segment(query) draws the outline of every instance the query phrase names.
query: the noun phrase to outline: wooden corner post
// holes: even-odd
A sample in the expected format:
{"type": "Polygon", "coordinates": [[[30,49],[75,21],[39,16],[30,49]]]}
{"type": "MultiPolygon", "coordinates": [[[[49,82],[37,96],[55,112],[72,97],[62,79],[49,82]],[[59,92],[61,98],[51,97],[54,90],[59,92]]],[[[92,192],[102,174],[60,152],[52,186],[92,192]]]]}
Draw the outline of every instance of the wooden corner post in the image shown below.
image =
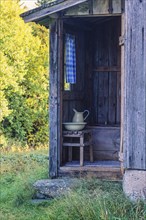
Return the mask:
{"type": "Polygon", "coordinates": [[[57,20],[54,20],[51,25],[50,30],[50,84],[49,103],[49,126],[50,132],[49,151],[49,176],[52,178],[57,176],[58,171],[57,167],[58,159],[58,90],[57,86],[58,78],[58,39],[57,20]]]}
{"type": "Polygon", "coordinates": [[[124,86],[124,165],[126,169],[141,170],[146,170],[146,0],[125,0],[125,46],[124,44],[125,51],[125,62],[124,86]]]}

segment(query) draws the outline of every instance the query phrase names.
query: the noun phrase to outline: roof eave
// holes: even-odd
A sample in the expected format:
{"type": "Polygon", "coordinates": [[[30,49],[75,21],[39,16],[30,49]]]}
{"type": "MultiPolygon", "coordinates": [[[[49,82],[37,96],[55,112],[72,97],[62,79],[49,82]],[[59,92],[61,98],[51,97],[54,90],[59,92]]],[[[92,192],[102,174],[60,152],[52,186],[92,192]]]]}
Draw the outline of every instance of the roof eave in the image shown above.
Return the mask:
{"type": "Polygon", "coordinates": [[[20,15],[26,23],[27,22],[38,22],[40,20],[45,18],[64,10],[77,5],[83,3],[87,1],[88,0],[75,0],[77,1],[73,0],[65,0],[60,1],[56,4],[51,5],[51,4],[44,5],[42,8],[42,6],[32,10],[30,10],[20,15]]]}

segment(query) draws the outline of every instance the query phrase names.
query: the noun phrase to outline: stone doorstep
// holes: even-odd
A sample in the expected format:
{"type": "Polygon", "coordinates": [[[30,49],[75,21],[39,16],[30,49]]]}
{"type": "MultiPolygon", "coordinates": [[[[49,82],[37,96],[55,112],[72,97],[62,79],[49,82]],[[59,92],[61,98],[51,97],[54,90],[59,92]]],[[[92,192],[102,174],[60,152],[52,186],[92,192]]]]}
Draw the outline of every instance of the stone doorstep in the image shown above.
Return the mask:
{"type": "MultiPolygon", "coordinates": [[[[39,180],[33,184],[33,186],[36,192],[34,199],[40,199],[40,201],[48,200],[51,199],[65,195],[73,189],[77,188],[80,184],[80,179],[76,178],[59,178],[57,179],[53,179],[39,180]]],[[[146,171],[130,170],[126,170],[124,175],[123,182],[123,189],[127,197],[129,197],[131,201],[143,200],[146,201],[146,171]]]]}
{"type": "Polygon", "coordinates": [[[123,181],[123,187],[124,193],[131,199],[129,200],[135,201],[142,200],[146,201],[146,171],[134,170],[125,170],[123,181]]]}

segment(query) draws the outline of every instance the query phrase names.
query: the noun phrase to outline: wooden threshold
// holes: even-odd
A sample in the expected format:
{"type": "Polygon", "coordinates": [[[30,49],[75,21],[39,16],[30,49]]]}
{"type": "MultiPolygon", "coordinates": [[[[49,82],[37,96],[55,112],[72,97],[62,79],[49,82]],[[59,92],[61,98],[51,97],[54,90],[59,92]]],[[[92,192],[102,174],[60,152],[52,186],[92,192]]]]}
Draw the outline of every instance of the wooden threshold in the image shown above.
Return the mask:
{"type": "Polygon", "coordinates": [[[122,175],[120,167],[120,162],[118,161],[96,161],[92,163],[90,162],[84,162],[84,166],[80,166],[78,161],[74,161],[72,162],[67,162],[64,166],[60,167],[59,172],[59,176],[63,176],[80,177],[94,177],[102,179],[111,180],[122,180],[122,175]]]}

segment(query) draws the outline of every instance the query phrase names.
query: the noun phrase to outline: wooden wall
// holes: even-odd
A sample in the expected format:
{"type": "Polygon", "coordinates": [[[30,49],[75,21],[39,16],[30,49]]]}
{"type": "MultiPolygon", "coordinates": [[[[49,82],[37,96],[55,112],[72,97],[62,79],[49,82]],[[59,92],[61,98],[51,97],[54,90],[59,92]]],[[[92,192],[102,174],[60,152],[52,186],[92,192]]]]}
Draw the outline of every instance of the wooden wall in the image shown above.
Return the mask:
{"type": "MultiPolygon", "coordinates": [[[[120,128],[118,127],[104,127],[95,126],[91,127],[92,131],[93,139],[93,150],[94,160],[118,160],[118,156],[120,140],[120,128]]],[[[89,160],[89,152],[86,148],[85,158],[89,160]]]]}
{"type": "Polygon", "coordinates": [[[124,46],[125,50],[125,63],[124,86],[124,129],[124,140],[123,144],[124,148],[124,160],[125,168],[146,170],[146,0],[141,1],[137,0],[132,1],[128,0],[125,3],[125,42],[124,46]]]}
{"type": "MultiPolygon", "coordinates": [[[[94,161],[103,161],[108,160],[117,161],[118,159],[119,148],[120,142],[120,128],[118,127],[105,127],[93,126],[88,128],[92,129],[93,147],[93,153],[94,161]]],[[[80,156],[79,148],[73,148],[73,160],[79,160],[79,154],[80,156]]],[[[89,149],[90,148],[86,147],[84,157],[85,155],[85,160],[89,161],[89,149]]],[[[66,161],[68,157],[66,154],[66,161]]]]}
{"type": "Polygon", "coordinates": [[[90,59],[87,63],[92,62],[92,65],[88,71],[87,78],[87,82],[91,84],[90,89],[88,84],[88,91],[92,89],[92,93],[90,94],[91,98],[88,104],[91,112],[91,119],[90,123],[93,125],[120,125],[120,112],[121,88],[120,83],[121,85],[121,75],[120,58],[121,60],[119,43],[120,29],[120,17],[115,17],[101,23],[97,25],[96,29],[90,33],[90,40],[87,36],[87,41],[93,43],[87,49],[87,57],[92,46],[92,60],[91,62],[91,57],[87,58],[90,59]]]}

